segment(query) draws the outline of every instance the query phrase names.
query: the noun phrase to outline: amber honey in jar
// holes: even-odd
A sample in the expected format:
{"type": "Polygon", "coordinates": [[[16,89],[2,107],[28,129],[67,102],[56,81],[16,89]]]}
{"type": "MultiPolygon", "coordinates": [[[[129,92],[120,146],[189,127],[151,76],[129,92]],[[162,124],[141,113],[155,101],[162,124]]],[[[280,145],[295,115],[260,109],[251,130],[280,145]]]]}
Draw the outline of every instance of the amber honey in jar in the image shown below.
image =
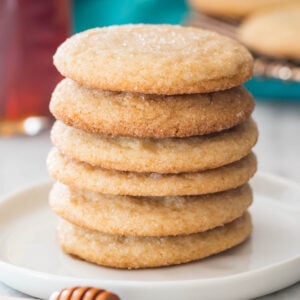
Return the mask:
{"type": "Polygon", "coordinates": [[[70,33],[71,21],[71,9],[69,0],[0,0],[0,136],[6,136],[16,134],[26,134],[33,135],[49,125],[51,119],[48,107],[51,93],[55,86],[61,78],[55,69],[52,62],[52,57],[59,44],[63,42],[70,33]]]}

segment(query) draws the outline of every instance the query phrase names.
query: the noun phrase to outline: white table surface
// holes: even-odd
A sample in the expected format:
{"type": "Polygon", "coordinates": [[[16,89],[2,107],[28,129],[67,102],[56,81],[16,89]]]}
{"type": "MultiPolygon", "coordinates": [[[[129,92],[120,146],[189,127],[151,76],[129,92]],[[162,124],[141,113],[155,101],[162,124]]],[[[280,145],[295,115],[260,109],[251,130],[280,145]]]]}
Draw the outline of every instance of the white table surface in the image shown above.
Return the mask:
{"type": "MultiPolygon", "coordinates": [[[[294,180],[300,184],[300,103],[286,103],[258,102],[256,108],[254,115],[260,130],[260,138],[255,150],[259,160],[259,170],[266,171],[294,180]]],[[[10,193],[27,186],[48,179],[45,163],[46,155],[50,148],[49,131],[34,137],[17,137],[8,139],[0,138],[0,196],[10,193]]],[[[261,300],[296,300],[300,299],[300,283],[274,294],[259,298],[261,300]]],[[[0,295],[13,296],[25,296],[11,289],[0,282],[0,295]]]]}

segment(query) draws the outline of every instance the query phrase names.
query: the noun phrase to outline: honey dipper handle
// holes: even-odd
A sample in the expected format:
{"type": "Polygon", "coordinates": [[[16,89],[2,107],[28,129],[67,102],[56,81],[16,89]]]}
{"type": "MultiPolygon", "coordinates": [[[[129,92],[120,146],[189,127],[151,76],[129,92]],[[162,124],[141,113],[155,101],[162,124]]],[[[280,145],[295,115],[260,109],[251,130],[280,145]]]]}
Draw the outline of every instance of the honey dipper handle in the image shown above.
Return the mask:
{"type": "Polygon", "coordinates": [[[55,292],[51,295],[50,300],[120,300],[120,298],[115,294],[111,292],[106,290],[93,287],[71,287],[63,289],[61,291],[55,292]]]}

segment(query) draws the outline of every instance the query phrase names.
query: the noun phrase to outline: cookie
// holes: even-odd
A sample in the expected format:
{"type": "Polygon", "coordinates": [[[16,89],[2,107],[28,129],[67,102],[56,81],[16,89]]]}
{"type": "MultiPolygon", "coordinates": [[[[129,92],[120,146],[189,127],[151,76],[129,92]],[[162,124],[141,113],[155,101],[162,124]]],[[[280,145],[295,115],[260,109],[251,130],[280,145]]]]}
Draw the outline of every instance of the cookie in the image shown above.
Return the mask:
{"type": "Polygon", "coordinates": [[[215,1],[207,0],[188,0],[191,7],[198,11],[203,12],[209,15],[228,17],[235,18],[240,18],[269,7],[282,6],[288,3],[296,2],[299,0],[253,0],[249,1],[239,0],[213,0],[215,1]]]}
{"type": "Polygon", "coordinates": [[[215,168],[225,165],[238,160],[247,155],[255,144],[258,136],[257,126],[252,119],[243,124],[226,131],[214,134],[189,138],[151,139],[103,136],[89,133],[67,126],[60,122],[56,122],[52,130],[51,136],[53,144],[63,153],[76,160],[86,162],[94,166],[122,171],[145,172],[170,173],[192,172],[215,168]]]}
{"type": "Polygon", "coordinates": [[[299,60],[300,58],[300,43],[299,39],[300,25],[300,2],[296,4],[283,6],[277,9],[272,9],[259,12],[251,16],[245,21],[243,23],[239,31],[239,39],[243,42],[251,49],[259,53],[272,57],[299,60]]]}
{"type": "Polygon", "coordinates": [[[170,25],[141,25],[132,25],[114,26],[91,29],[75,35],[65,41],[57,50],[54,56],[54,63],[61,74],[83,85],[104,90],[133,92],[149,94],[161,94],[166,95],[200,93],[205,93],[228,89],[240,85],[252,76],[253,62],[251,55],[246,48],[234,40],[216,33],[195,28],[170,25]]]}
{"type": "Polygon", "coordinates": [[[69,222],[78,226],[108,234],[142,236],[164,236],[190,234],[205,231],[230,222],[239,217],[243,214],[252,202],[252,193],[249,185],[244,185],[238,188],[223,192],[199,196],[150,197],[140,197],[108,195],[92,192],[72,189],[67,186],[56,182],[50,194],[50,205],[56,214],[69,222]]]}
{"type": "Polygon", "coordinates": [[[47,162],[50,175],[55,179],[73,188],[97,192],[105,194],[118,195],[149,196],[165,196],[188,195],[197,195],[218,192],[238,187],[248,181],[254,174],[256,170],[256,158],[252,153],[241,160],[220,168],[199,172],[175,174],[144,173],[124,172],[93,167],[89,164],[72,160],[60,153],[57,149],[53,148],[48,157],[47,162]]]}
{"type": "Polygon", "coordinates": [[[59,240],[63,251],[90,262],[110,267],[132,269],[145,268],[174,265],[188,262],[196,260],[218,253],[233,247],[244,241],[250,235],[252,228],[250,213],[245,213],[243,216],[230,223],[205,232],[188,235],[184,235],[164,237],[141,237],[127,236],[109,235],[98,232],[85,229],[72,224],[65,221],[61,221],[58,231],[59,240]]]}
{"type": "Polygon", "coordinates": [[[87,88],[79,85],[69,79],[64,79],[56,88],[52,96],[50,107],[52,114],[58,119],[71,126],[90,132],[107,135],[122,136],[163,138],[170,137],[182,137],[205,134],[230,128],[241,123],[250,117],[254,107],[253,97],[241,86],[229,90],[207,94],[200,94],[165,96],[123,92],[113,92],[87,88]]]}

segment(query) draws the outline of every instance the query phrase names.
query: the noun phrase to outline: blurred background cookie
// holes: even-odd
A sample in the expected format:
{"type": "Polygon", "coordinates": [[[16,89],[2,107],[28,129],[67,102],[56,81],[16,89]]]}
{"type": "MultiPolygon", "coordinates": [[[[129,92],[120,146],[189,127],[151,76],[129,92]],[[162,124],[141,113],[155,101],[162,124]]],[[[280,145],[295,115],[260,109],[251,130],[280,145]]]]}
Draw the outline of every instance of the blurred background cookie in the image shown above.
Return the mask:
{"type": "Polygon", "coordinates": [[[253,52],[254,58],[254,77],[245,84],[253,94],[261,100],[265,99],[280,100],[287,99],[298,100],[300,92],[300,69],[298,49],[298,38],[293,38],[300,30],[298,14],[299,4],[298,0],[283,1],[279,0],[261,1],[244,1],[240,0],[226,1],[221,0],[215,1],[195,0],[191,0],[187,2],[191,6],[191,11],[186,20],[186,24],[211,30],[221,33],[234,38],[244,43],[253,52]],[[294,7],[294,12],[289,15],[290,7],[294,7]]]}
{"type": "Polygon", "coordinates": [[[246,45],[255,52],[275,58],[288,59],[300,61],[300,42],[299,38],[300,28],[300,2],[292,5],[286,5],[257,12],[242,22],[242,24],[238,32],[238,38],[246,45]]]}
{"type": "Polygon", "coordinates": [[[242,18],[246,17],[251,14],[269,7],[280,6],[283,4],[297,2],[297,0],[252,0],[248,1],[242,0],[217,0],[213,1],[207,0],[188,0],[189,4],[196,10],[198,10],[209,15],[222,17],[235,18],[242,18]]]}

